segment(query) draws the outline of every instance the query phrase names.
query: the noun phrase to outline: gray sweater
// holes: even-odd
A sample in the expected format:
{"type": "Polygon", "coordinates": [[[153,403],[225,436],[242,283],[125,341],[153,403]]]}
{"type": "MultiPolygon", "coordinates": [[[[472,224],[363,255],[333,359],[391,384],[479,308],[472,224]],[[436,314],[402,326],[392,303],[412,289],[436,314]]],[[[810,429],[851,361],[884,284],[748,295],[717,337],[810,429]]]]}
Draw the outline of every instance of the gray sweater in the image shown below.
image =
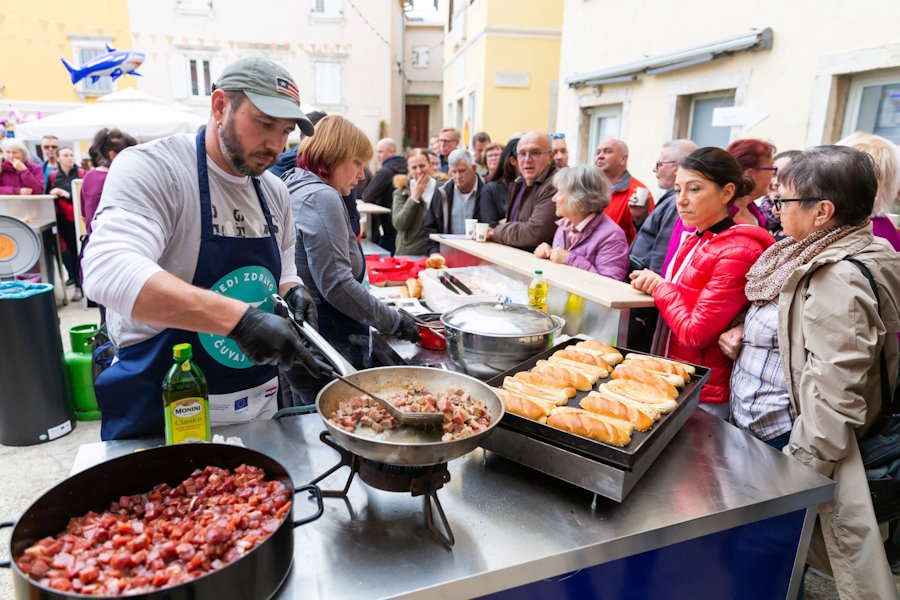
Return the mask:
{"type": "Polygon", "coordinates": [[[357,280],[365,268],[364,258],[356,238],[351,229],[347,208],[336,190],[311,173],[296,167],[281,176],[290,194],[292,212],[297,232],[295,259],[299,275],[307,286],[317,304],[323,300],[350,318],[374,327],[383,333],[393,333],[400,325],[400,315],[373,297],[357,280]]]}

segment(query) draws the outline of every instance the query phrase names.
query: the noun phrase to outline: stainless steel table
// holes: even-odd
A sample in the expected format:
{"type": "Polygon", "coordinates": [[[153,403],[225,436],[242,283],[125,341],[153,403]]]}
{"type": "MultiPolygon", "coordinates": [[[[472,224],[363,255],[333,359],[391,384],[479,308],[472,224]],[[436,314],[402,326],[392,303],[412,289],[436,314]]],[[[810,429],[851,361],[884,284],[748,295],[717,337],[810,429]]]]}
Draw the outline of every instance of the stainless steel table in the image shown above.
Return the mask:
{"type": "MultiPolygon", "coordinates": [[[[834,483],[708,414],[697,410],[623,504],[595,498],[589,493],[479,449],[449,464],[452,480],[438,492],[457,542],[450,552],[433,540],[422,524],[422,498],[377,491],[355,479],[347,500],[327,499],[324,517],[295,530],[294,566],[277,598],[461,598],[491,594],[514,588],[584,569],[582,573],[672,547],[789,514],[800,514],[803,524],[793,562],[794,597],[815,517],[815,507],[831,497],[834,483]]],[[[317,414],[218,428],[217,433],[240,436],[247,446],[272,455],[285,465],[299,486],[337,462],[337,454],[317,439],[323,427],[317,414]]],[[[72,471],[77,472],[110,458],[161,442],[157,439],[86,444],[80,447],[72,471]]],[[[669,597],[680,597],[678,587],[708,576],[702,562],[687,572],[668,573],[669,597]]],[[[322,484],[330,488],[341,488],[344,480],[344,469],[322,484]]],[[[298,517],[312,507],[299,502],[294,513],[298,517]]]]}

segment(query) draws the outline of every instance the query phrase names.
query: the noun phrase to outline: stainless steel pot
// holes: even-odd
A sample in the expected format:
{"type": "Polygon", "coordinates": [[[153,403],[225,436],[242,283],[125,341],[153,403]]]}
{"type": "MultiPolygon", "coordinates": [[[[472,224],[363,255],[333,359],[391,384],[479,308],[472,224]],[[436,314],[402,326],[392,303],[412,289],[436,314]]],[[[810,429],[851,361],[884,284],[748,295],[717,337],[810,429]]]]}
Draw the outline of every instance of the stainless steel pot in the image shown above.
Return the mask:
{"type": "Polygon", "coordinates": [[[492,303],[486,302],[463,305],[444,314],[440,320],[444,325],[448,353],[452,361],[471,375],[484,379],[490,378],[513,367],[553,345],[555,337],[565,325],[564,319],[524,305],[509,303],[492,303]]]}

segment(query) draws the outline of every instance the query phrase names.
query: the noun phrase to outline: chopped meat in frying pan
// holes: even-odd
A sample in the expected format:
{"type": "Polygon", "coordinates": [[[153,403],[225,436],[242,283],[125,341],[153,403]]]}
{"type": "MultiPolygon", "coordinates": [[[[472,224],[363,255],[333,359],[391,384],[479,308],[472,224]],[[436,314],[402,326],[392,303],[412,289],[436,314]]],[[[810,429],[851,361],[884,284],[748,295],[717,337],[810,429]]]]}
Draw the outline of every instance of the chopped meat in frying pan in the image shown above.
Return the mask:
{"type": "MultiPolygon", "coordinates": [[[[476,400],[463,390],[459,389],[434,393],[424,388],[420,389],[410,386],[403,392],[396,392],[385,399],[403,412],[443,412],[443,431],[442,441],[450,441],[470,436],[487,428],[490,423],[490,414],[483,400],[476,400]]],[[[369,427],[378,432],[396,427],[396,423],[388,411],[367,396],[361,395],[344,402],[339,403],[338,408],[329,418],[336,426],[353,433],[358,425],[369,427]]]]}

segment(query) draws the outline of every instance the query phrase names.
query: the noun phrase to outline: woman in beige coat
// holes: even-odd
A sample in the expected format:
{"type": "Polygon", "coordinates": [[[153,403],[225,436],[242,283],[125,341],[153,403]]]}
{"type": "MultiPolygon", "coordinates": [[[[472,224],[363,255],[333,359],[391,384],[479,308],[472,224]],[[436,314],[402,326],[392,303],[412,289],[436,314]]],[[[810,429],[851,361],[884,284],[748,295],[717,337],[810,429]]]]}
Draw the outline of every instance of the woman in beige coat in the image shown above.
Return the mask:
{"type": "Polygon", "coordinates": [[[891,386],[896,384],[900,293],[900,257],[888,244],[874,237],[869,219],[877,187],[872,161],[868,156],[851,148],[832,146],[813,148],[796,157],[779,177],[779,194],[773,199],[787,237],[765,251],[747,275],[746,295],[756,307],[777,301],[777,344],[782,367],[777,377],[787,390],[795,419],[784,452],[838,483],[832,502],[821,505],[807,561],[814,567],[833,573],[841,598],[893,598],[898,594],[886,559],[857,442],[881,414],[879,354],[884,346],[891,386]],[[877,280],[881,302],[880,315],[868,280],[847,256],[863,262],[877,280]]]}

